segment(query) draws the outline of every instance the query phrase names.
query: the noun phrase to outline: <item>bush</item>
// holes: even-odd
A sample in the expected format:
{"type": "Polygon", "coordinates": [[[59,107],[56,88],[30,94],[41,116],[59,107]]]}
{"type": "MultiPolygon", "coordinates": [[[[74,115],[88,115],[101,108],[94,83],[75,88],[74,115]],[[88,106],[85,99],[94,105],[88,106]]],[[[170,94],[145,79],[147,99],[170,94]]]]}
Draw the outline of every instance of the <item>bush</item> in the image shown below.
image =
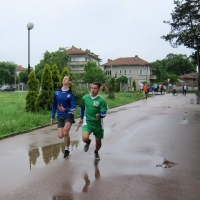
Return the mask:
{"type": "Polygon", "coordinates": [[[56,64],[54,64],[52,68],[52,76],[53,86],[53,90],[55,90],[61,86],[61,76],[60,76],[58,68],[56,64]]]}
{"type": "Polygon", "coordinates": [[[81,101],[83,96],[87,94],[88,94],[88,89],[86,88],[82,89],[81,91],[75,90],[72,92],[76,100],[76,104],[79,106],[81,106],[81,101]]]}
{"type": "Polygon", "coordinates": [[[53,84],[52,75],[50,70],[50,66],[47,64],[46,64],[43,70],[42,75],[42,85],[41,83],[42,88],[40,93],[38,97],[37,105],[38,109],[49,110],[52,108],[53,91],[53,84]]]}
{"type": "Polygon", "coordinates": [[[27,113],[28,111],[33,112],[37,111],[37,99],[39,91],[38,89],[39,85],[39,83],[38,79],[36,79],[35,71],[31,71],[29,75],[28,76],[28,82],[27,82],[29,90],[28,89],[28,93],[26,97],[26,104],[25,106],[27,113]]]}

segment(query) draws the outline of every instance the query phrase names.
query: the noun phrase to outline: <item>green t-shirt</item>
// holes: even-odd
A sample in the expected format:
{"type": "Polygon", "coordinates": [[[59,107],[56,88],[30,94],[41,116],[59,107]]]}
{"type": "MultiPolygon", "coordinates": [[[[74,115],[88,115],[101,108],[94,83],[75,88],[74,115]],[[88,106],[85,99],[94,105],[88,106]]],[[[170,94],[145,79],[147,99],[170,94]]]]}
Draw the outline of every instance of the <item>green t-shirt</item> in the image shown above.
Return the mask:
{"type": "Polygon", "coordinates": [[[83,125],[87,124],[88,125],[93,125],[91,126],[100,125],[101,127],[101,118],[97,118],[96,115],[97,113],[101,114],[100,113],[108,110],[108,107],[106,102],[102,96],[98,95],[96,97],[92,97],[90,94],[86,94],[88,95],[83,96],[82,101],[82,106],[85,107],[84,118],[84,123],[83,125]]]}

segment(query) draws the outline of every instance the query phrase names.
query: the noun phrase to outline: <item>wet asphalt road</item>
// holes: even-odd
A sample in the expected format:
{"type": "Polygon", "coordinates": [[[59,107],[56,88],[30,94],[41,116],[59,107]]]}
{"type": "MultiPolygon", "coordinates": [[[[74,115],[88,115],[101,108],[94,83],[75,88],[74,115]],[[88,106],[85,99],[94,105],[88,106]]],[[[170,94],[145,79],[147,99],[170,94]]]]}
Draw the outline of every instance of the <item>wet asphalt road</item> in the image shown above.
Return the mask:
{"type": "Polygon", "coordinates": [[[87,153],[83,152],[83,143],[81,140],[81,127],[76,133],[78,118],[70,131],[71,141],[71,157],[67,159],[62,158],[64,148],[62,140],[58,139],[56,133],[56,125],[47,127],[25,134],[5,139],[0,141],[0,200],[7,200],[88,200],[130,200],[134,199],[139,200],[171,200],[175,199],[186,200],[200,200],[200,105],[196,104],[196,96],[192,94],[173,96],[170,94],[166,94],[143,100],[109,110],[108,114],[104,121],[105,135],[100,153],[101,159],[98,163],[94,161],[93,153],[95,145],[93,135],[91,136],[92,142],[87,153]]]}

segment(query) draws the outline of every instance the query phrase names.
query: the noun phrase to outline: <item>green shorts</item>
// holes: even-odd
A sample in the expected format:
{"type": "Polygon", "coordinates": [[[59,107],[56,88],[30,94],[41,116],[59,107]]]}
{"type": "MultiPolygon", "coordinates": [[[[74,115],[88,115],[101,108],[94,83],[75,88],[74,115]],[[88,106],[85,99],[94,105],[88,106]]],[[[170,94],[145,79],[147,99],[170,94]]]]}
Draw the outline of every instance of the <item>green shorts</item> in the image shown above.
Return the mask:
{"type": "Polygon", "coordinates": [[[85,132],[89,132],[89,134],[93,133],[93,135],[96,135],[94,136],[100,139],[103,139],[104,135],[104,130],[101,128],[100,127],[97,131],[97,129],[94,125],[94,127],[86,125],[84,125],[82,129],[82,133],[85,132]]]}

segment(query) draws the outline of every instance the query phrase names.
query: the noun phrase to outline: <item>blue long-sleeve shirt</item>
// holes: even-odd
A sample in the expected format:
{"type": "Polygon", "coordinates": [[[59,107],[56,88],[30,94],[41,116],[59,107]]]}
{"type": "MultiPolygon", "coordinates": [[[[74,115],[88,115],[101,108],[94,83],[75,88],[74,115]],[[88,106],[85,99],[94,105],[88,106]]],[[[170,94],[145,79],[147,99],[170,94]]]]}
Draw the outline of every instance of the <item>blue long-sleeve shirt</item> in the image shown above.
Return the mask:
{"type": "Polygon", "coordinates": [[[56,111],[58,117],[62,117],[67,116],[74,113],[76,110],[76,101],[74,96],[71,92],[70,90],[63,90],[60,88],[54,91],[54,96],[52,106],[52,118],[55,118],[56,111]],[[57,108],[58,105],[62,105],[65,109],[67,111],[63,112],[59,111],[57,108]]]}

